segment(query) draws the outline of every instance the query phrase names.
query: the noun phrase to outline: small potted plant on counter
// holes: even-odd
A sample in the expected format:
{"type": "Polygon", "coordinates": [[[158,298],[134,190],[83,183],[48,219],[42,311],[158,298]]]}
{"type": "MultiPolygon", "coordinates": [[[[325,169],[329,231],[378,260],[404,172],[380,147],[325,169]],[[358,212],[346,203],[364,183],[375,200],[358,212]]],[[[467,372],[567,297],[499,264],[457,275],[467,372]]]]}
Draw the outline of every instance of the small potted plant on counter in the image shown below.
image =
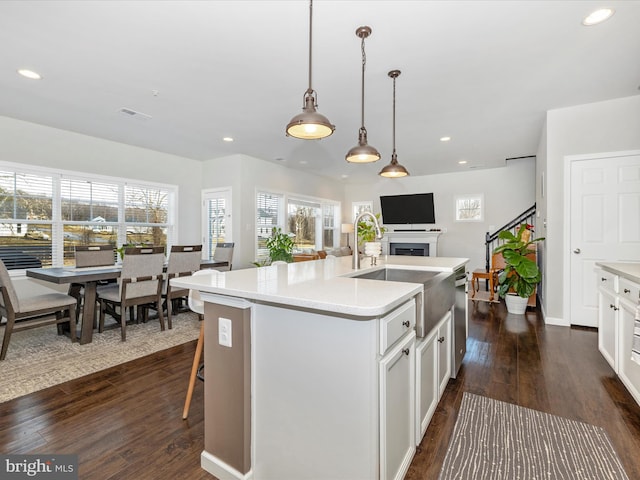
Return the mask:
{"type": "Polygon", "coordinates": [[[530,247],[535,243],[544,240],[544,237],[530,239],[534,227],[529,224],[522,224],[515,235],[510,231],[501,231],[498,237],[505,242],[494,249],[493,254],[502,254],[505,263],[505,267],[498,277],[498,293],[501,298],[505,298],[507,309],[510,313],[524,314],[529,297],[534,294],[537,285],[541,279],[541,273],[535,261],[535,249],[530,247]]]}
{"type": "MultiPolygon", "coordinates": [[[[363,249],[363,253],[368,256],[376,257],[380,255],[381,251],[381,242],[377,240],[375,224],[371,218],[367,216],[358,222],[358,245],[361,245],[363,249]]],[[[382,222],[380,216],[380,212],[375,215],[379,225],[381,234],[386,233],[386,228],[382,226],[382,222]]]]}

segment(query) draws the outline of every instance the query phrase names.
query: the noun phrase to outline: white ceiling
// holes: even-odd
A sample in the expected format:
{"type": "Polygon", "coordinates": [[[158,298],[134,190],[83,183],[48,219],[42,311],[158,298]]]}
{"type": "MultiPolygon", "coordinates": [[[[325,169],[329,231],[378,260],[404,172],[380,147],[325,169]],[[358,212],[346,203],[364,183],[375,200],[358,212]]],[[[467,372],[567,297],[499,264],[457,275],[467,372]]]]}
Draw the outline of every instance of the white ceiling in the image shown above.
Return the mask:
{"type": "Polygon", "coordinates": [[[392,83],[387,71],[398,68],[403,72],[397,80],[396,145],[399,161],[415,176],[505,165],[506,158],[535,155],[546,110],[640,94],[640,1],[378,1],[315,0],[313,8],[313,87],[318,93],[319,111],[337,126],[334,135],[318,142],[285,137],[285,126],[293,116],[301,112],[303,95],[308,85],[308,0],[268,1],[55,1],[3,0],[0,6],[0,115],[200,160],[242,153],[347,182],[374,180],[378,171],[390,161],[392,146],[392,83]],[[374,31],[366,41],[367,58],[365,120],[370,144],[380,151],[383,159],[369,166],[345,163],[344,154],[356,144],[360,120],[361,50],[355,29],[368,24],[374,31]],[[589,12],[605,5],[616,9],[614,16],[599,26],[585,27],[580,22],[589,12]],[[28,80],[16,74],[17,68],[30,68],[42,74],[42,81],[28,80]],[[124,107],[152,116],[145,121],[119,112],[124,107]],[[224,135],[236,139],[232,144],[221,141],[224,135]],[[438,140],[445,135],[453,137],[447,144],[438,140]]]}

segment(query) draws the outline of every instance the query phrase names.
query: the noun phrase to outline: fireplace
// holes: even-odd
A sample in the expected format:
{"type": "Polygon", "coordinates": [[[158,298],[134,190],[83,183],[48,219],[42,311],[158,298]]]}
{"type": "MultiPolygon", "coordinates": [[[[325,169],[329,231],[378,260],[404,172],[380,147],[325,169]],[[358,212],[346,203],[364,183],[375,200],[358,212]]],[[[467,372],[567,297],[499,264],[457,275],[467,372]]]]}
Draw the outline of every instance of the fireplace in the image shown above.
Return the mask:
{"type": "Polygon", "coordinates": [[[419,256],[429,256],[429,243],[401,243],[395,242],[389,244],[389,254],[392,255],[419,256]]]}
{"type": "Polygon", "coordinates": [[[383,249],[383,254],[394,255],[427,256],[437,256],[437,244],[439,236],[443,233],[445,233],[444,229],[439,229],[405,230],[390,230],[385,233],[382,241],[383,249]]]}

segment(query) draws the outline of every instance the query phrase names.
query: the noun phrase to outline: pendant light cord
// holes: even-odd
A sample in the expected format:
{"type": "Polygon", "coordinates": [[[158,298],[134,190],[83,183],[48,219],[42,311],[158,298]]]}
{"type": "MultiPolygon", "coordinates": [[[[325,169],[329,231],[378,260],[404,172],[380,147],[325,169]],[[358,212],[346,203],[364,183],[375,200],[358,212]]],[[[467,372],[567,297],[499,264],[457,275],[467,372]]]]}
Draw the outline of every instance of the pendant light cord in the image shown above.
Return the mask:
{"type": "Polygon", "coordinates": [[[393,144],[393,149],[392,158],[396,158],[396,148],[395,144],[396,130],[396,76],[394,76],[393,79],[393,122],[392,126],[393,144]]]}
{"type": "Polygon", "coordinates": [[[309,13],[309,87],[307,91],[308,95],[309,94],[313,93],[312,84],[312,18],[313,4],[313,0],[310,0],[309,13]]]}
{"type": "Polygon", "coordinates": [[[362,61],[362,68],[361,91],[361,130],[365,130],[364,123],[364,105],[365,95],[364,91],[365,87],[365,68],[366,64],[365,41],[365,37],[363,34],[361,43],[362,61]]]}

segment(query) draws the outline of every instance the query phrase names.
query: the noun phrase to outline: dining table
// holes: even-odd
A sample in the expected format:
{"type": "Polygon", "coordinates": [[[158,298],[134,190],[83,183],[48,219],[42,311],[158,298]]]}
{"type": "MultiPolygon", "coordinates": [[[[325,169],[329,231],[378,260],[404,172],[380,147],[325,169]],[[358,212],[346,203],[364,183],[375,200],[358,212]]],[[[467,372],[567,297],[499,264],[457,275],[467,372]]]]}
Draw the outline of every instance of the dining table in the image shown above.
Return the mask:
{"type": "MultiPolygon", "coordinates": [[[[91,343],[95,326],[96,312],[95,306],[96,302],[97,289],[98,283],[118,279],[121,273],[121,264],[111,266],[87,267],[78,268],[74,267],[58,267],[32,268],[26,269],[26,276],[32,278],[56,284],[82,285],[84,289],[81,326],[78,336],[80,344],[91,343]]],[[[229,262],[224,261],[202,260],[200,269],[212,269],[228,267],[229,262]]]]}

